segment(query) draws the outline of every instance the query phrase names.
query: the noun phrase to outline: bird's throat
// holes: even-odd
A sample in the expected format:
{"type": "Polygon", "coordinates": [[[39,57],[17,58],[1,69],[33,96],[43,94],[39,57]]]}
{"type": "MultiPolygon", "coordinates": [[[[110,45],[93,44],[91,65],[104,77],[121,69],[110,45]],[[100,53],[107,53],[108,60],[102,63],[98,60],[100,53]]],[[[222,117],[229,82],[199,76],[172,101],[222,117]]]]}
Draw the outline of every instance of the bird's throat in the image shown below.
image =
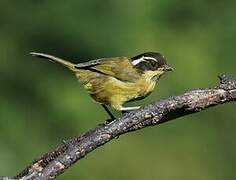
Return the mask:
{"type": "Polygon", "coordinates": [[[161,76],[163,73],[163,71],[147,71],[142,75],[143,77],[146,81],[151,81],[149,82],[153,81],[151,82],[155,81],[154,82],[158,81],[161,76]]]}

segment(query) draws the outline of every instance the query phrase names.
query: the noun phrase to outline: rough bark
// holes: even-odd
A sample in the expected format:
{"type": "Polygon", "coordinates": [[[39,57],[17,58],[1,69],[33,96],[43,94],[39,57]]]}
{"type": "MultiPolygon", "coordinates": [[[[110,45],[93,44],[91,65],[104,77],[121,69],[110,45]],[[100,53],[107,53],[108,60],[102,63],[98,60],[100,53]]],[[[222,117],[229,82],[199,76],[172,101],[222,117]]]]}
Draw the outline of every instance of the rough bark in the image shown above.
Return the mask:
{"type": "Polygon", "coordinates": [[[152,126],[172,120],[176,119],[176,118],[201,111],[213,106],[236,100],[236,79],[232,77],[224,75],[220,75],[220,84],[214,88],[201,89],[190,91],[181,95],[172,97],[147,105],[136,111],[126,114],[122,117],[108,124],[101,124],[78,137],[67,140],[61,145],[51,152],[46,153],[34,161],[20,173],[12,179],[22,179],[26,180],[31,179],[53,179],[62,173],[71,166],[92,151],[116,137],[131,131],[133,131],[150,126],[152,126]]]}

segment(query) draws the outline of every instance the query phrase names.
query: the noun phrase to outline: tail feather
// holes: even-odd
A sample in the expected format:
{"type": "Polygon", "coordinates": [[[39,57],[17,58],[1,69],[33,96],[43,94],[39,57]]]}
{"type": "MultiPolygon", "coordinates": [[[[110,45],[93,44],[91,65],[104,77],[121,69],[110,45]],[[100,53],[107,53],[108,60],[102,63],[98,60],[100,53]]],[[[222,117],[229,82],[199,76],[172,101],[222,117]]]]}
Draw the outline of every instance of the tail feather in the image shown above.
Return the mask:
{"type": "Polygon", "coordinates": [[[30,52],[30,55],[41,58],[48,59],[53,62],[55,62],[63,65],[73,71],[77,71],[76,70],[75,66],[76,64],[70,62],[57,57],[52,55],[41,53],[34,52],[30,52]]]}

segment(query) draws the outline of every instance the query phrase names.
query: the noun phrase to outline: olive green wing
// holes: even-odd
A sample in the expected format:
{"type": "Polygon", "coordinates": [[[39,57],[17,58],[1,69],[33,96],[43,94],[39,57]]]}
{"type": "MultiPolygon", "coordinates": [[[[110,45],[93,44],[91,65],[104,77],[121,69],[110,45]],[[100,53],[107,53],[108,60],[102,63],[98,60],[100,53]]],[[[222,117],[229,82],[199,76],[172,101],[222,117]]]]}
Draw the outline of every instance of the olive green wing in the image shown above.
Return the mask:
{"type": "Polygon", "coordinates": [[[80,69],[85,69],[89,70],[102,74],[113,77],[121,81],[125,81],[132,82],[136,81],[139,77],[140,76],[137,70],[133,67],[128,58],[124,57],[117,57],[113,58],[106,58],[94,60],[88,62],[76,64],[75,68],[80,69]]]}

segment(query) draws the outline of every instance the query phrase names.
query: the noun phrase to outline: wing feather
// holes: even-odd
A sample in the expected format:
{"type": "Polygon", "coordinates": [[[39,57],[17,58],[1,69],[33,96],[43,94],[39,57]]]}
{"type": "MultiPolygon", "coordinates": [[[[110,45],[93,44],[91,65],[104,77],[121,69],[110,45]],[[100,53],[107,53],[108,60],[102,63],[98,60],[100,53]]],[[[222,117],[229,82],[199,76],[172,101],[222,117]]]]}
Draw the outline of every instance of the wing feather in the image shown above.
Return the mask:
{"type": "Polygon", "coordinates": [[[90,70],[94,72],[100,73],[105,75],[113,77],[121,81],[135,82],[139,77],[140,76],[137,70],[133,67],[128,58],[124,57],[118,57],[114,58],[106,58],[94,60],[88,62],[76,64],[75,68],[80,69],[85,69],[90,70]]]}

